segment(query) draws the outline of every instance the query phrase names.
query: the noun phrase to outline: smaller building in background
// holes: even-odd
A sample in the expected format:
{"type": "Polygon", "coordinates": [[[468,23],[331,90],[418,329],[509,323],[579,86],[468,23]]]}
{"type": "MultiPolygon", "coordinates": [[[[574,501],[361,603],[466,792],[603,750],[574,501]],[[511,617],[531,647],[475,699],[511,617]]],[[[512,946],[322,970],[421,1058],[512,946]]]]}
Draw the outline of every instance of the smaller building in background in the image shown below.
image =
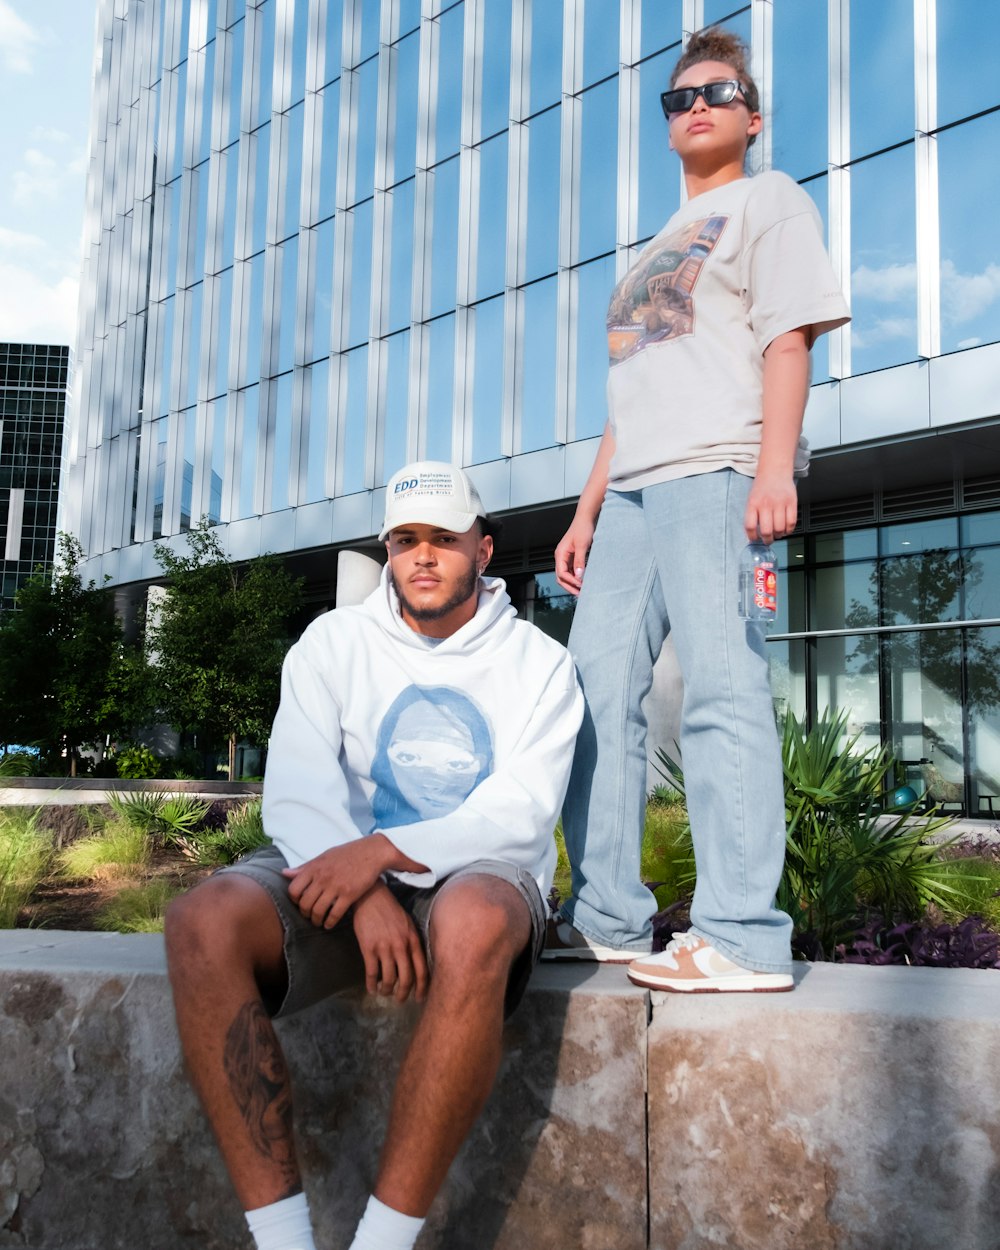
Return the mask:
{"type": "Polygon", "coordinates": [[[59,480],[69,368],[69,348],[65,346],[0,343],[0,558],[0,611],[13,609],[16,592],[38,565],[50,562],[54,555],[59,480]]]}

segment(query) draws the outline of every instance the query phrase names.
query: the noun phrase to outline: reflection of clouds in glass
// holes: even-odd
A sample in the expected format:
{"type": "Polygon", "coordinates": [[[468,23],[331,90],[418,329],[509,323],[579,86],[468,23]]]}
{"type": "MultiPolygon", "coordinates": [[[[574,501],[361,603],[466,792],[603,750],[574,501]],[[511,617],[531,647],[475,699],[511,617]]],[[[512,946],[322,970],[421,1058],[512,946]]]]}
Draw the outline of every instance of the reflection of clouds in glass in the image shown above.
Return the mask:
{"type": "Polygon", "coordinates": [[[488,721],[469,697],[448,687],[409,687],[394,700],[379,728],[371,776],[377,785],[372,804],[377,827],[387,828],[447,815],[460,806],[480,781],[492,771],[492,739],[488,721]]]}
{"type": "MultiPolygon", "coordinates": [[[[951,260],[941,262],[941,303],[944,320],[950,324],[962,324],[982,315],[1000,299],[1000,264],[989,263],[979,272],[962,274],[951,260]]],[[[886,304],[912,301],[916,288],[917,277],[916,264],[891,264],[880,268],[861,265],[852,272],[851,291],[854,299],[886,304]]],[[[912,318],[884,317],[854,336],[854,343],[866,345],[912,334],[914,323],[912,318]]],[[[975,338],[963,345],[973,345],[980,340],[975,338]]]]}

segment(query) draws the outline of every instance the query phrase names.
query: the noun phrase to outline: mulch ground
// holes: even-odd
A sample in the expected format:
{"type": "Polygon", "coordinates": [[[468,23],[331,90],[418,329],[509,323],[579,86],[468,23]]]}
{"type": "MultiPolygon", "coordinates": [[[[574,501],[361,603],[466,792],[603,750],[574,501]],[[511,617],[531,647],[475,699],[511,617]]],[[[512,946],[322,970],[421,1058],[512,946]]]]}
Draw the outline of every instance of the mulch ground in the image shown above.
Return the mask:
{"type": "Polygon", "coordinates": [[[181,890],[189,889],[210,874],[212,869],[198,866],[174,851],[158,848],[140,878],[133,880],[84,881],[74,882],[53,876],[44,879],[18,914],[17,927],[86,931],[96,931],[99,927],[97,920],[99,913],[122,889],[158,880],[168,880],[181,890]]]}

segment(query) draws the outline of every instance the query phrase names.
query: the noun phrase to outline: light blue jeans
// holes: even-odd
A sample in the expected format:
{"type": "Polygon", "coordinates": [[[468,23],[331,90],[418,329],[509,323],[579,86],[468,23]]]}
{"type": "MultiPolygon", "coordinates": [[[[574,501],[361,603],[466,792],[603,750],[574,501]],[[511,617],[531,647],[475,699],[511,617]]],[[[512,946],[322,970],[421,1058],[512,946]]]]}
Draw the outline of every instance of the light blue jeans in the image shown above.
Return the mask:
{"type": "Polygon", "coordinates": [[[640,953],[650,950],[655,899],[640,881],[640,855],[646,796],[646,721],[640,706],[651,686],[653,665],[669,632],[673,640],[684,682],[680,743],[697,868],[697,884],[691,909],[692,929],[744,967],[771,972],[790,971],[791,919],[773,905],[784,859],[785,833],[782,771],[761,626],[745,623],[738,613],[738,561],[746,541],[742,522],[752,479],[727,469],[668,482],[634,492],[607,492],[568,643],[579,670],[587,705],[562,818],[573,874],[571,896],[562,906],[563,915],[582,933],[603,944],[640,953]]]}

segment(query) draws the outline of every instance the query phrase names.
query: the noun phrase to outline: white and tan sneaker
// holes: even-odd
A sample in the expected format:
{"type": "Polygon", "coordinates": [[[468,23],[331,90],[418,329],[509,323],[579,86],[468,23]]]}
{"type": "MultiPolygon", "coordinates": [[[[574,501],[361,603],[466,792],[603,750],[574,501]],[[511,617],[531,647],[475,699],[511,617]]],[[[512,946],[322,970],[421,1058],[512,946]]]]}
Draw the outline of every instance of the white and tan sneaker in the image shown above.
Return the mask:
{"type": "Polygon", "coordinates": [[[791,974],[761,972],[744,968],[736,964],[703,939],[690,933],[675,934],[662,952],[635,959],[627,968],[627,975],[634,984],[647,988],[675,992],[698,993],[725,992],[785,992],[795,988],[791,974]]]}
{"type": "Polygon", "coordinates": [[[637,958],[635,952],[602,945],[585,936],[568,922],[557,917],[550,917],[547,926],[546,939],[541,958],[546,961],[579,960],[621,964],[629,964],[637,958]]]}

